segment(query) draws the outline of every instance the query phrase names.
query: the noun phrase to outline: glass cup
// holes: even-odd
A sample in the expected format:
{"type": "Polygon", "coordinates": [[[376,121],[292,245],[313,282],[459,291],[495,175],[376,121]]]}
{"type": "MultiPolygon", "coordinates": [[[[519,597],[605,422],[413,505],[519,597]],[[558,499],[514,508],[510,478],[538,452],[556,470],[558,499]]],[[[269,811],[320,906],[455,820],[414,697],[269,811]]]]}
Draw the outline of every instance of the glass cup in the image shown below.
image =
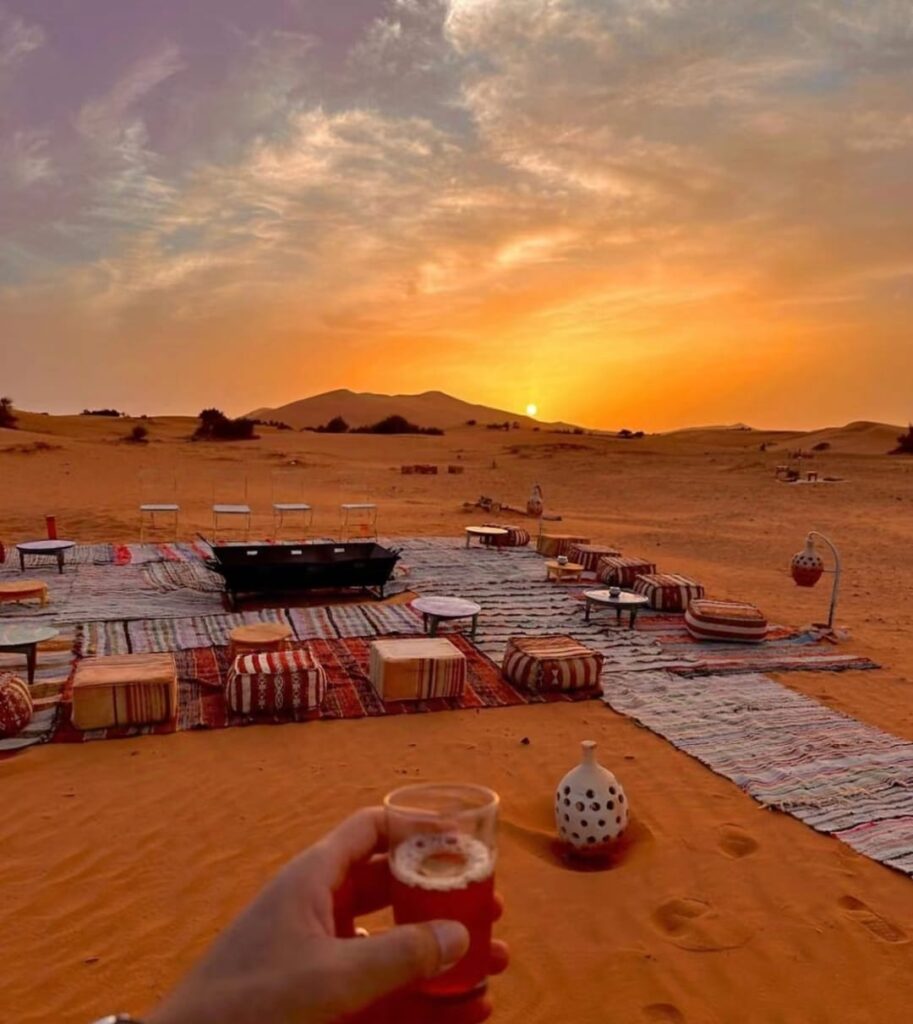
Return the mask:
{"type": "Polygon", "coordinates": [[[494,912],[494,876],[499,796],[490,789],[467,784],[416,784],[397,789],[385,798],[389,837],[392,907],[397,925],[443,919],[463,922],[470,934],[470,949],[459,962],[440,976],[423,982],[420,987],[425,994],[437,997],[461,997],[486,983],[494,912]]]}

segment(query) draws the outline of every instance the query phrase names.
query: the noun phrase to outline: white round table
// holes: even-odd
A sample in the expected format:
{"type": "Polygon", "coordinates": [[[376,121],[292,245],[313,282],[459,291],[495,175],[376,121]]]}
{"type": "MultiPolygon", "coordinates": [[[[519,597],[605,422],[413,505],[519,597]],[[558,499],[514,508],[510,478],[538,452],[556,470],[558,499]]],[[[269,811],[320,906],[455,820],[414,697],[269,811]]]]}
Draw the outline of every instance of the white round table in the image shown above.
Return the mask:
{"type": "Polygon", "coordinates": [[[63,574],[64,558],[65,552],[75,547],[76,542],[68,540],[39,540],[35,541],[23,542],[16,545],[19,554],[20,570],[25,572],[25,555],[31,555],[37,557],[49,557],[56,558],[59,574],[63,574]]]}
{"type": "Polygon", "coordinates": [[[469,526],[465,528],[466,538],[466,547],[469,548],[472,537],[478,537],[482,545],[491,546],[491,542],[498,538],[503,538],[509,536],[509,531],[499,527],[473,526],[469,526]]]}
{"type": "Polygon", "coordinates": [[[414,599],[410,604],[414,609],[422,614],[424,627],[431,637],[436,635],[439,622],[445,620],[464,618],[471,618],[471,623],[470,637],[474,638],[476,634],[478,616],[481,611],[481,606],[474,602],[456,597],[438,596],[430,595],[414,599]]]}
{"type": "Polygon", "coordinates": [[[592,606],[601,606],[614,608],[616,612],[616,620],[620,624],[622,612],[626,610],[629,614],[629,628],[634,629],[638,611],[649,603],[649,597],[628,591],[622,591],[618,594],[613,596],[609,589],[596,590],[584,592],[585,606],[585,620],[589,621],[592,606]]]}
{"type": "Polygon", "coordinates": [[[26,658],[28,684],[33,683],[35,673],[37,645],[45,641],[52,639],[58,635],[59,631],[51,627],[38,627],[14,624],[0,625],[0,651],[6,651],[25,654],[26,658]]]}

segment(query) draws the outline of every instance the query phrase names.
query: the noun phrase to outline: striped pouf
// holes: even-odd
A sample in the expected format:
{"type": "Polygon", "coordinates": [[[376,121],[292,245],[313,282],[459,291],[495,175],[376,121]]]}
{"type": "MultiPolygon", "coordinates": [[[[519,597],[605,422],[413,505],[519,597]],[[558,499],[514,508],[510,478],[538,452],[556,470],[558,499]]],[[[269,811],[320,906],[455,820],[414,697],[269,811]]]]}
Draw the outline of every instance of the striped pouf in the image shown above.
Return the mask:
{"type": "Polygon", "coordinates": [[[327,680],[325,671],[308,648],[243,654],[235,658],[226,683],[226,697],[231,711],[245,715],[278,715],[319,708],[326,692],[327,680]]]}
{"type": "Polygon", "coordinates": [[[584,543],[577,543],[569,546],[567,553],[569,561],[582,565],[587,573],[596,573],[600,559],[604,557],[619,557],[622,552],[613,546],[584,543]]]}
{"type": "Polygon", "coordinates": [[[691,636],[698,640],[750,643],[761,643],[766,638],[768,622],[765,616],[756,606],[746,603],[697,598],[692,600],[685,613],[685,626],[691,636]]]}
{"type": "Polygon", "coordinates": [[[20,678],[11,673],[4,672],[0,674],[0,737],[12,737],[18,735],[31,721],[33,710],[33,704],[28,685],[20,678]]]}
{"type": "Polygon", "coordinates": [[[506,536],[497,536],[489,538],[483,538],[483,542],[492,546],[519,547],[528,545],[531,539],[529,531],[519,526],[497,523],[484,523],[483,526],[503,529],[509,532],[506,536]]]}
{"type": "Polygon", "coordinates": [[[632,588],[638,576],[656,574],[656,564],[639,557],[600,557],[596,570],[597,576],[600,581],[607,584],[627,588],[632,588]]]}
{"type": "Polygon", "coordinates": [[[567,556],[572,545],[590,543],[590,538],[576,535],[564,534],[540,533],[537,542],[537,552],[547,558],[556,558],[563,555],[567,556]]]}
{"type": "Polygon", "coordinates": [[[377,694],[385,701],[421,700],[444,697],[459,697],[464,691],[466,679],[466,657],[448,638],[430,638],[379,639],[370,644],[370,680],[377,694]]]}
{"type": "Polygon", "coordinates": [[[604,658],[602,654],[588,648],[567,635],[513,637],[508,640],[502,663],[502,670],[504,677],[517,687],[535,692],[554,690],[562,691],[595,690],[599,688],[604,658]]]}
{"type": "Polygon", "coordinates": [[[636,578],[633,585],[634,592],[648,597],[650,607],[655,610],[670,612],[680,612],[685,610],[693,599],[704,597],[705,591],[703,586],[696,581],[683,575],[672,573],[653,573],[642,575],[636,578]]]}

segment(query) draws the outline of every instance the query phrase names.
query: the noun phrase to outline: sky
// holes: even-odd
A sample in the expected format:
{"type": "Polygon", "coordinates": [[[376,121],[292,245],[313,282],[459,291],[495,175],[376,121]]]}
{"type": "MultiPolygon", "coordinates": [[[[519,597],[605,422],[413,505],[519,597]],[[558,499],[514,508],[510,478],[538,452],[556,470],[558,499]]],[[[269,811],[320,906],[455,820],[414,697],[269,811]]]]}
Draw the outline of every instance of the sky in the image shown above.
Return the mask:
{"type": "Polygon", "coordinates": [[[192,413],[213,404],[235,414],[335,388],[401,393],[435,390],[518,412],[534,402],[542,419],[656,430],[710,422],[809,428],[864,418],[904,423],[913,416],[913,9],[909,0],[188,0],[0,0],[0,390],[24,409],[57,412],[112,405],[136,414],[192,413]]]}

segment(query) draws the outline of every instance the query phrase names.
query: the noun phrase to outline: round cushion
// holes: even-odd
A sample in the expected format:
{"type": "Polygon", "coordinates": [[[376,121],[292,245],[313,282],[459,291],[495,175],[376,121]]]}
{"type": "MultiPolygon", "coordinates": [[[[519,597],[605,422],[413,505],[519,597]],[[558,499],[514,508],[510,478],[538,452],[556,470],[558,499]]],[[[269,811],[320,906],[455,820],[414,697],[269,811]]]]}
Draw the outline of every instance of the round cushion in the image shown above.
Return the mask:
{"type": "Polygon", "coordinates": [[[32,698],[27,684],[21,679],[11,673],[3,672],[0,676],[0,737],[10,737],[18,735],[30,722],[33,710],[32,698]]]}

